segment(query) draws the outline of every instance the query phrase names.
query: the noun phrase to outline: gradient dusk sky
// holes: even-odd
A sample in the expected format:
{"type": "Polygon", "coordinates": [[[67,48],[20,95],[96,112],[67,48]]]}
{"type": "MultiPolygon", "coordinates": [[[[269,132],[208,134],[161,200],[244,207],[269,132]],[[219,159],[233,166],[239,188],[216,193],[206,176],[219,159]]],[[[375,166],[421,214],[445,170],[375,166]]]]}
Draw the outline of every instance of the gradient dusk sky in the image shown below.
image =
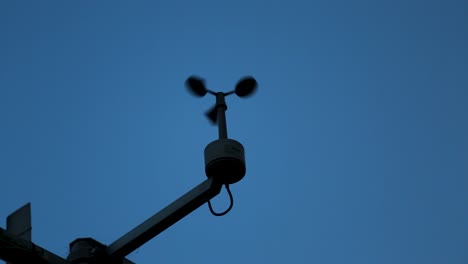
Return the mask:
{"type": "MultiPolygon", "coordinates": [[[[248,172],[243,180],[231,186],[235,201],[232,211],[223,217],[212,216],[206,204],[128,256],[138,264],[164,263],[373,264],[468,264],[468,1],[369,1],[318,0],[314,1],[93,1],[87,0],[45,1],[0,1],[0,170],[0,217],[4,219],[12,212],[29,201],[32,205],[32,241],[64,258],[68,255],[68,243],[79,237],[91,237],[105,244],[109,244],[205,179],[203,153],[206,145],[217,138],[217,129],[208,122],[203,113],[215,102],[213,97],[195,98],[187,92],[183,82],[192,74],[205,78],[208,89],[230,91],[241,77],[252,74],[259,83],[258,92],[250,98],[227,97],[228,136],[244,144],[248,172]]],[[[224,190],[212,202],[219,212],[228,206],[229,198],[224,190]]]]}

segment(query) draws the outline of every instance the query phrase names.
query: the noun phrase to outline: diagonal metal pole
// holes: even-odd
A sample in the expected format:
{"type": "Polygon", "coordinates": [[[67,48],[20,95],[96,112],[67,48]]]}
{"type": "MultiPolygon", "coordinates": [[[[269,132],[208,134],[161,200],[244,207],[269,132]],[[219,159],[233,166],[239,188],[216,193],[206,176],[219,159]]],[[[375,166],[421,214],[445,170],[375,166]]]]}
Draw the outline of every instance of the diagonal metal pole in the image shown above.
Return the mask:
{"type": "Polygon", "coordinates": [[[209,178],[173,202],[126,234],[121,237],[107,247],[106,251],[109,256],[113,258],[123,258],[156,236],[205,203],[217,195],[221,190],[222,184],[216,181],[212,178],[209,178]]]}

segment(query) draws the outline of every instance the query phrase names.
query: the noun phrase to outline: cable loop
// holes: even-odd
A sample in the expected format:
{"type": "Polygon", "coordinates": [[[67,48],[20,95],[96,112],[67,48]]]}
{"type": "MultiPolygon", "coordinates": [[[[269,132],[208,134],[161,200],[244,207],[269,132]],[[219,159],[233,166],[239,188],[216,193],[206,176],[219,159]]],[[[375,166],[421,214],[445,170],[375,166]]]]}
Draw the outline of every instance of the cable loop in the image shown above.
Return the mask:
{"type": "Polygon", "coordinates": [[[230,206],[224,212],[220,213],[217,213],[213,210],[210,199],[208,202],[209,209],[211,213],[215,216],[222,216],[226,214],[232,209],[233,205],[234,202],[233,197],[228,184],[225,184],[225,187],[228,193],[230,200],[230,206]]]}

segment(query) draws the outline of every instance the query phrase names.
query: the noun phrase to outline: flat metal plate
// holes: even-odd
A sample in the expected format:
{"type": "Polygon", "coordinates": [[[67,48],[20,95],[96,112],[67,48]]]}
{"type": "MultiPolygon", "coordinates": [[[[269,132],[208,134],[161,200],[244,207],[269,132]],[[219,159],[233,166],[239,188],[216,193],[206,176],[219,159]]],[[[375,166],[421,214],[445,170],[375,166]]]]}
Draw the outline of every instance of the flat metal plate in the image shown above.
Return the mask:
{"type": "Polygon", "coordinates": [[[32,229],[31,218],[31,205],[32,204],[28,203],[22,207],[18,209],[7,217],[7,233],[12,236],[18,238],[25,239],[23,240],[31,241],[32,234],[31,233],[32,229]]]}

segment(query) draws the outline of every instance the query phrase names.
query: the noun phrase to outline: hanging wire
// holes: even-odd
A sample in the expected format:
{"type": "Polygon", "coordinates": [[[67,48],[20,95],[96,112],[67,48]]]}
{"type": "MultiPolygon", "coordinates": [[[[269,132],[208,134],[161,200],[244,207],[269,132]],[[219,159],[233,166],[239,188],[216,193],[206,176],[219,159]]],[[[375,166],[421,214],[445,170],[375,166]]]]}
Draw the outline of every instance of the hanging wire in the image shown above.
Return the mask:
{"type": "Polygon", "coordinates": [[[208,202],[209,209],[211,213],[215,216],[222,216],[226,214],[232,209],[233,205],[234,202],[233,197],[228,184],[225,184],[225,187],[228,193],[230,200],[230,207],[229,205],[228,209],[221,213],[217,213],[213,210],[210,199],[208,202]]]}

